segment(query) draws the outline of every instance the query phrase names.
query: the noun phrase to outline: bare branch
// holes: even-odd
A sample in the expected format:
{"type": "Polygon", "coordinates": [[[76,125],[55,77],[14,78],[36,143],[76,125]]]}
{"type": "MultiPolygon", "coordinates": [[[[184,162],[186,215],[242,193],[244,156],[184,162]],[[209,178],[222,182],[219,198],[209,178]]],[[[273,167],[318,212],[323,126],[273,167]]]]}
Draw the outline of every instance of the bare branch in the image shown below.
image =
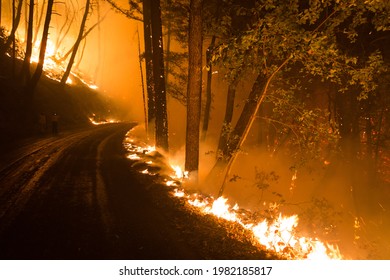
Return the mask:
{"type": "Polygon", "coordinates": [[[134,10],[142,14],[142,12],[137,5],[134,3],[130,1],[130,6],[135,9],[127,10],[123,8],[116,4],[114,0],[104,0],[109,4],[110,4],[115,11],[127,17],[127,18],[143,22],[142,18],[138,17],[134,15],[134,10]],[[135,5],[138,7],[135,8],[134,4],[135,5]]]}

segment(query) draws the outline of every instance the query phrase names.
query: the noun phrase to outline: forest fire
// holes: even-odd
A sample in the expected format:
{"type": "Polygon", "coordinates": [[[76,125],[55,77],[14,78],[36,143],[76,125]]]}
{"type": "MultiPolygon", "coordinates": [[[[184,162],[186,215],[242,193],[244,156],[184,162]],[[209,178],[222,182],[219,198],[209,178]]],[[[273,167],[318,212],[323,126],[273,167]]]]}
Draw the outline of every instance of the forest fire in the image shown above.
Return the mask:
{"type": "MultiPolygon", "coordinates": [[[[183,199],[187,202],[189,206],[197,209],[202,213],[212,215],[225,220],[240,224],[245,230],[249,230],[253,235],[255,245],[264,247],[268,250],[273,251],[284,258],[291,259],[342,259],[343,257],[339,251],[338,247],[333,245],[324,243],[316,238],[310,238],[299,235],[297,228],[299,219],[297,215],[285,216],[280,213],[275,219],[271,219],[263,218],[261,221],[251,218],[250,211],[242,209],[236,204],[233,206],[229,205],[228,199],[222,196],[216,199],[210,196],[198,193],[188,192],[184,189],[188,176],[188,172],[184,171],[179,165],[167,164],[170,166],[163,166],[167,163],[161,161],[159,166],[162,183],[169,187],[173,188],[171,193],[173,197],[183,199]]],[[[139,172],[143,174],[157,175],[144,166],[152,165],[156,165],[155,161],[151,161],[152,152],[156,151],[156,147],[140,144],[140,141],[133,138],[128,134],[124,141],[124,145],[129,153],[128,158],[140,164],[134,163],[133,166],[140,165],[139,172]]]]}
{"type": "Polygon", "coordinates": [[[298,215],[284,216],[280,213],[277,219],[269,221],[265,218],[262,222],[249,221],[245,214],[240,214],[240,207],[236,204],[232,207],[227,203],[228,198],[220,197],[216,199],[198,194],[186,194],[183,189],[175,189],[172,194],[177,197],[186,198],[189,204],[198,208],[205,214],[211,214],[223,219],[241,224],[246,229],[250,230],[253,234],[257,242],[268,249],[276,252],[284,257],[291,259],[341,259],[343,258],[337,247],[329,244],[325,244],[317,239],[302,237],[297,236],[296,228],[298,225],[298,215]]]}
{"type": "MultiPolygon", "coordinates": [[[[47,40],[47,44],[46,48],[45,57],[43,68],[45,71],[52,72],[54,71],[57,72],[62,68],[61,65],[56,62],[52,59],[59,53],[57,53],[54,45],[51,40],[47,40]]],[[[39,54],[41,42],[39,41],[38,41],[34,44],[31,56],[30,62],[38,63],[39,61],[39,54]]]]}
{"type": "Polygon", "coordinates": [[[91,115],[93,116],[89,117],[89,121],[94,125],[100,125],[112,123],[118,123],[119,121],[115,119],[111,118],[105,119],[99,118],[95,115],[91,115]]]}
{"type": "MultiPolygon", "coordinates": [[[[47,42],[43,67],[44,72],[47,77],[56,81],[60,82],[62,76],[66,69],[66,60],[63,60],[64,54],[60,52],[53,42],[49,39],[47,39],[47,42]]],[[[91,81],[87,81],[84,74],[78,74],[72,70],[70,73],[72,75],[67,78],[66,83],[70,85],[75,83],[75,79],[82,84],[83,84],[93,90],[100,88],[91,81]]],[[[37,41],[33,46],[30,60],[30,63],[39,63],[39,57],[41,42],[37,41]]],[[[23,59],[23,56],[18,58],[23,59]]]]}
{"type": "MultiPolygon", "coordinates": [[[[274,252],[287,259],[390,259],[390,253],[390,151],[389,92],[390,84],[390,1],[384,1],[275,1],[205,1],[139,1],[45,0],[25,1],[0,1],[0,64],[0,122],[5,148],[15,138],[32,135],[47,138],[48,117],[54,112],[60,115],[61,137],[67,135],[61,130],[77,128],[84,119],[89,125],[86,129],[104,134],[118,130],[112,138],[97,137],[93,144],[104,138],[102,145],[114,141],[122,141],[123,132],[134,123],[112,124],[118,122],[110,116],[145,124],[140,129],[143,137],[136,139],[137,132],[127,135],[124,145],[128,152],[122,169],[112,164],[103,164],[103,156],[117,155],[118,145],[107,145],[108,149],[98,149],[95,168],[100,172],[84,172],[100,176],[93,179],[98,204],[116,205],[118,198],[141,198],[126,187],[137,185],[130,179],[138,179],[153,204],[150,208],[139,202],[147,211],[158,205],[171,206],[174,214],[183,214],[173,227],[181,236],[173,241],[192,240],[185,235],[196,221],[208,236],[229,238],[251,251],[274,252]],[[112,183],[123,194],[111,195],[117,189],[100,187],[112,183]],[[117,173],[112,176],[104,170],[107,166],[117,173]],[[208,223],[221,229],[212,231],[208,223]],[[185,224],[186,229],[174,226],[185,224]]],[[[126,215],[124,220],[131,220],[129,213],[141,213],[126,208],[111,212],[126,215]]],[[[240,251],[230,246],[218,253],[229,258],[226,252],[240,251]]],[[[50,119],[56,135],[58,117],[50,119]]],[[[213,249],[209,241],[203,248],[213,249]]],[[[164,232],[158,228],[147,233],[164,232]]],[[[149,219],[143,219],[150,225],[156,225],[149,219]]]]}

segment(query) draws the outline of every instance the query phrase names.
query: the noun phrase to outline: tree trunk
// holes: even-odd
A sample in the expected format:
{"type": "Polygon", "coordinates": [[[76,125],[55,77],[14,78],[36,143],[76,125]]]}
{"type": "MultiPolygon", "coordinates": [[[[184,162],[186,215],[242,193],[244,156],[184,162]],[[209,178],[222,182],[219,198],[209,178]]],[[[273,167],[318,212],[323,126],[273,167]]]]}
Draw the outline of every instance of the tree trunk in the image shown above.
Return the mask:
{"type": "MultiPolygon", "coordinates": [[[[101,27],[100,23],[101,21],[100,2],[98,1],[96,2],[97,10],[97,18],[98,22],[97,27],[97,41],[98,39],[97,48],[97,60],[95,72],[93,78],[94,76],[94,82],[95,84],[98,78],[98,75],[100,71],[102,63],[102,53],[101,48],[102,50],[101,44],[102,46],[101,33],[101,27]]],[[[138,28],[137,31],[138,33],[138,28]]]]}
{"type": "Polygon", "coordinates": [[[147,95],[148,113],[148,126],[152,131],[148,131],[148,135],[155,133],[153,131],[155,119],[155,99],[154,90],[153,69],[153,65],[152,56],[153,52],[152,48],[151,31],[152,26],[151,25],[151,0],[143,0],[143,18],[144,36],[145,58],[146,82],[147,95]]]}
{"type": "MultiPolygon", "coordinates": [[[[94,28],[98,27],[100,24],[105,18],[107,14],[105,16],[101,18],[92,26],[85,32],[83,33],[82,38],[81,40],[85,40],[86,38],[89,34],[91,32],[95,29],[94,28]]],[[[74,51],[75,45],[73,45],[61,58],[57,59],[56,60],[57,63],[60,63],[66,60],[69,55],[74,51]]]]}
{"type": "Polygon", "coordinates": [[[141,51],[140,34],[139,36],[138,26],[137,29],[137,37],[139,61],[140,72],[141,84],[142,93],[143,101],[144,116],[144,120],[145,130],[146,134],[148,134],[148,122],[147,109],[147,105],[146,103],[147,97],[145,93],[144,80],[143,70],[142,66],[141,51]]]}
{"type": "Polygon", "coordinates": [[[237,78],[235,80],[230,82],[228,88],[227,98],[226,103],[225,115],[220,135],[219,142],[217,150],[217,159],[221,156],[223,155],[223,151],[225,147],[226,146],[230,135],[231,129],[231,124],[233,117],[234,106],[236,89],[238,82],[237,78]]]}
{"type": "Polygon", "coordinates": [[[15,55],[15,39],[16,31],[19,25],[23,3],[23,0],[19,0],[16,12],[15,11],[15,1],[17,0],[13,0],[12,5],[12,28],[9,36],[6,41],[1,50],[1,54],[3,54],[7,52],[11,44],[13,44],[13,52],[12,57],[16,56],[15,55]]]}
{"type": "Polygon", "coordinates": [[[85,27],[89,11],[90,4],[90,0],[86,0],[86,5],[84,13],[79,32],[78,36],[74,45],[72,54],[70,58],[65,72],[61,80],[61,84],[64,86],[69,76],[75,59],[81,40],[82,40],[85,27]]]}
{"type": "Polygon", "coordinates": [[[206,102],[205,106],[203,123],[202,132],[202,140],[204,141],[206,138],[210,117],[211,112],[212,94],[211,88],[212,82],[212,51],[214,47],[215,43],[216,37],[217,36],[213,35],[209,46],[206,51],[206,55],[207,75],[206,98],[206,102]]]}
{"type": "Polygon", "coordinates": [[[34,73],[32,77],[28,83],[27,86],[28,96],[32,97],[34,91],[43,71],[47,41],[52,13],[53,6],[54,2],[54,0],[48,0],[48,4],[46,14],[44,26],[40,48],[39,59],[38,64],[34,73]]]}
{"type": "Polygon", "coordinates": [[[237,151],[239,143],[249,122],[249,121],[255,110],[259,99],[263,93],[264,86],[265,86],[267,81],[267,77],[262,74],[259,74],[256,79],[253,85],[250,93],[240,116],[228,140],[226,145],[222,148],[222,159],[229,161],[232,155],[237,151]]]}
{"type": "MultiPolygon", "coordinates": [[[[170,58],[171,40],[171,19],[169,16],[166,29],[167,38],[166,45],[166,50],[165,71],[165,83],[167,87],[168,85],[168,81],[170,68],[170,58]]],[[[170,9],[171,5],[171,0],[167,0],[167,8],[170,9]]]]}
{"type": "MultiPolygon", "coordinates": [[[[33,41],[33,46],[35,46],[38,36],[39,31],[42,21],[44,13],[44,9],[46,2],[46,0],[43,0],[42,7],[40,12],[39,17],[36,22],[35,28],[33,33],[35,34],[33,41]]],[[[38,16],[39,7],[38,9],[39,2],[37,2],[37,6],[35,10],[36,10],[36,15],[38,16]]]]}
{"type": "Polygon", "coordinates": [[[30,0],[29,8],[28,25],[27,31],[26,50],[23,65],[21,75],[23,81],[28,81],[30,78],[30,63],[32,52],[33,29],[34,13],[34,0],[30,0]]]}
{"type": "Polygon", "coordinates": [[[164,70],[164,59],[162,29],[160,0],[156,1],[152,1],[151,4],[152,32],[153,65],[153,74],[155,90],[155,106],[156,120],[155,124],[156,138],[156,147],[162,148],[163,150],[168,151],[168,120],[167,113],[166,92],[164,70]]]}
{"type": "Polygon", "coordinates": [[[191,0],[190,3],[189,38],[188,47],[189,59],[187,97],[187,118],[186,141],[185,170],[190,172],[198,170],[199,162],[199,144],[201,104],[202,65],[202,8],[203,0],[191,0]]]}

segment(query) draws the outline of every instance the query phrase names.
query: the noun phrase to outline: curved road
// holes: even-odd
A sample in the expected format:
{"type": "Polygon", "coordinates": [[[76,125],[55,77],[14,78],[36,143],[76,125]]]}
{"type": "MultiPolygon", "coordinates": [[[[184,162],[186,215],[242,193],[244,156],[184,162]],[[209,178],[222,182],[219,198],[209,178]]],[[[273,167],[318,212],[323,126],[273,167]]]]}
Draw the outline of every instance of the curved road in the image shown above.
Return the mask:
{"type": "MultiPolygon", "coordinates": [[[[230,248],[237,248],[237,242],[232,238],[216,236],[214,240],[208,236],[208,230],[218,232],[213,225],[196,221],[198,227],[202,227],[199,234],[185,223],[194,215],[180,213],[158,200],[160,195],[153,197],[148,190],[153,182],[141,178],[139,173],[131,170],[129,160],[125,158],[122,142],[126,133],[135,124],[110,124],[70,133],[63,133],[56,137],[47,137],[21,146],[17,149],[0,156],[0,259],[195,259],[214,258],[219,259],[231,257],[230,248]],[[215,243],[218,249],[209,246],[207,242],[215,243]]],[[[233,258],[257,258],[263,256],[246,244],[242,245],[238,242],[241,247],[248,248],[248,253],[237,253],[233,258]]]]}

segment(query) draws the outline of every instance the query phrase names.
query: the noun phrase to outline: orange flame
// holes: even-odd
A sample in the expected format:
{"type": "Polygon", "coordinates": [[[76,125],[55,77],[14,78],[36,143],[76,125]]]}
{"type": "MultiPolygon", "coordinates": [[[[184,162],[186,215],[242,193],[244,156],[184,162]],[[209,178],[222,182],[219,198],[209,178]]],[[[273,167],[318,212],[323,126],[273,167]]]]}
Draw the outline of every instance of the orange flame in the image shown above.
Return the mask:
{"type": "MultiPolygon", "coordinates": [[[[175,187],[172,192],[173,196],[178,198],[185,199],[187,203],[197,208],[202,212],[206,214],[214,215],[219,218],[238,223],[246,229],[251,231],[256,241],[267,249],[275,252],[288,259],[341,259],[343,258],[337,246],[326,244],[315,238],[309,238],[301,236],[297,233],[298,219],[298,215],[284,216],[281,214],[275,219],[270,221],[266,219],[260,222],[248,220],[236,203],[233,207],[227,203],[228,199],[223,197],[215,199],[209,196],[205,196],[197,193],[187,194],[184,189],[180,188],[185,183],[188,176],[188,172],[183,171],[179,165],[171,165],[171,173],[167,174],[170,179],[164,179],[165,185],[169,187],[175,187]]],[[[142,158],[142,156],[155,150],[155,147],[151,146],[140,147],[140,146],[133,144],[137,141],[127,136],[123,144],[132,154],[131,158],[136,159],[135,155],[142,158]]],[[[139,171],[142,173],[147,173],[152,174],[147,169],[139,171]]]]}

